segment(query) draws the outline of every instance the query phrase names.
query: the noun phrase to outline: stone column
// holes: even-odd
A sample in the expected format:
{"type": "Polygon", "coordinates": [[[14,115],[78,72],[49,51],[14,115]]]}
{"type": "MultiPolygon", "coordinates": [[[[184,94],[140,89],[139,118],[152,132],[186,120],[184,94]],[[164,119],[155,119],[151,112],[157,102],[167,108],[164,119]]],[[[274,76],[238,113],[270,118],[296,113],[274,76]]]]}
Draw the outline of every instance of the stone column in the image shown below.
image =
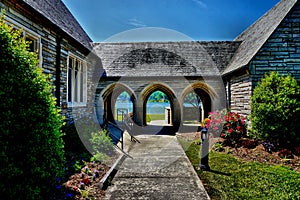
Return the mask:
{"type": "Polygon", "coordinates": [[[143,101],[140,97],[140,95],[138,95],[136,103],[134,106],[134,122],[139,126],[143,126],[145,122],[144,123],[144,119],[143,110],[144,110],[143,105],[143,101]]]}

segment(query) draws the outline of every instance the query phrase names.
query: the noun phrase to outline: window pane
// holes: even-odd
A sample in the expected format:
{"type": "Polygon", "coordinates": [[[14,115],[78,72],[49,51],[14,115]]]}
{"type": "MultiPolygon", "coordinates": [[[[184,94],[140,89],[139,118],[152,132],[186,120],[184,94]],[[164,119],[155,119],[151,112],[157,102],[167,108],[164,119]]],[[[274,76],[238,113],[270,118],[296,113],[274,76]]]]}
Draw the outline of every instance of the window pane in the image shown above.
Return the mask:
{"type": "Polygon", "coordinates": [[[29,41],[29,51],[34,52],[38,51],[37,50],[37,46],[36,48],[37,44],[36,46],[37,41],[34,39],[30,37],[26,37],[25,39],[28,43],[29,41]]]}
{"type": "Polygon", "coordinates": [[[72,70],[73,66],[73,59],[71,58],[69,58],[69,62],[68,77],[68,102],[72,102],[72,79],[73,73],[72,75],[73,68],[72,70]]]}
{"type": "Polygon", "coordinates": [[[84,65],[81,66],[80,75],[80,102],[83,102],[84,94],[84,89],[83,91],[84,85],[84,77],[83,79],[84,73],[84,69],[83,71],[84,65]]]}
{"type": "Polygon", "coordinates": [[[75,88],[74,101],[77,102],[78,102],[78,89],[79,85],[78,83],[80,79],[78,77],[79,61],[77,60],[76,59],[75,72],[75,88]]]}

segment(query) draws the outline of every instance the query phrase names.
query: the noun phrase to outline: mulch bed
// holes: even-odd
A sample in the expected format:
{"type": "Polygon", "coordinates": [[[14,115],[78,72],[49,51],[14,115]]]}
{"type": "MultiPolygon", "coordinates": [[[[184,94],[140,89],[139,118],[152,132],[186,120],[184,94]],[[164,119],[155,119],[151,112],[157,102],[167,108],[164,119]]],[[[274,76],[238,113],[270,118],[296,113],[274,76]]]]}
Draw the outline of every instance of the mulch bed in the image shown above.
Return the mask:
{"type": "Polygon", "coordinates": [[[63,184],[63,185],[66,189],[67,190],[72,192],[74,196],[74,199],[81,199],[79,200],[91,198],[100,199],[104,197],[105,195],[105,191],[101,190],[99,187],[99,183],[101,179],[105,176],[106,172],[110,169],[109,166],[102,164],[96,164],[92,162],[88,162],[85,167],[83,167],[80,173],[75,173],[74,175],[70,176],[68,181],[64,183],[63,184]]]}
{"type": "MultiPolygon", "coordinates": [[[[247,148],[243,146],[236,147],[228,146],[223,145],[223,150],[222,148],[220,152],[225,153],[229,153],[236,157],[246,161],[253,161],[274,165],[274,164],[278,165],[282,165],[290,168],[293,170],[300,172],[300,156],[294,155],[292,155],[292,158],[283,158],[279,156],[280,152],[279,151],[271,152],[267,152],[262,144],[263,141],[254,141],[258,144],[253,147],[249,148],[250,147],[247,148]]],[[[189,141],[199,140],[200,138],[200,132],[196,132],[194,133],[187,133],[177,134],[177,136],[186,140],[189,141]]],[[[218,139],[218,141],[216,142],[223,143],[225,139],[218,139]]],[[[246,141],[249,139],[243,139],[246,141]]]]}
{"type": "MultiPolygon", "coordinates": [[[[272,152],[270,153],[266,151],[262,144],[259,144],[259,145],[252,149],[247,148],[243,147],[236,148],[230,147],[224,147],[229,149],[228,153],[229,152],[234,156],[242,159],[246,161],[254,161],[262,163],[270,164],[274,164],[281,165],[289,167],[294,170],[300,172],[300,157],[293,154],[293,158],[282,158],[279,156],[279,152],[272,152]]],[[[225,152],[227,151],[225,148],[225,152]]]]}
{"type": "Polygon", "coordinates": [[[99,184],[100,181],[106,174],[110,169],[110,165],[111,167],[117,159],[119,155],[115,155],[110,158],[109,162],[104,163],[96,162],[85,162],[85,164],[82,168],[80,172],[70,174],[69,178],[58,185],[56,189],[49,198],[49,200],[68,200],[73,199],[78,200],[95,199],[100,200],[104,198],[105,194],[104,190],[100,189],[99,184]]]}

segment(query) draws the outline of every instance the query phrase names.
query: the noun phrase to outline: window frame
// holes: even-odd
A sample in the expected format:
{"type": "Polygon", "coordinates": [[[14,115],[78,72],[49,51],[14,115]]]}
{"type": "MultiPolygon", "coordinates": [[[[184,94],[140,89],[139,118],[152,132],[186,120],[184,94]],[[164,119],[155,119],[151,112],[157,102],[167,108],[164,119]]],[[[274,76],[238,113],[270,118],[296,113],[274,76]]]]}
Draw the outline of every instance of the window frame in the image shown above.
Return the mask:
{"type": "Polygon", "coordinates": [[[36,48],[35,52],[37,53],[39,62],[39,67],[42,68],[43,61],[42,54],[42,47],[41,36],[35,32],[26,27],[13,19],[10,16],[6,15],[5,17],[5,21],[6,21],[8,25],[12,26],[17,29],[23,31],[21,32],[24,39],[29,38],[36,41],[36,44],[33,44],[37,47],[36,48]]]}
{"type": "Polygon", "coordinates": [[[87,65],[86,61],[85,61],[79,57],[71,53],[68,54],[67,65],[67,91],[66,100],[68,104],[68,107],[82,107],[86,106],[87,102],[87,65]],[[78,71],[77,69],[77,74],[75,74],[75,70],[77,64],[78,71]],[[70,94],[70,84],[72,90],[70,94]],[[72,77],[70,78],[70,72],[72,77]],[[72,66],[69,65],[72,63],[72,66]],[[71,102],[70,100],[71,97],[71,102]]]}

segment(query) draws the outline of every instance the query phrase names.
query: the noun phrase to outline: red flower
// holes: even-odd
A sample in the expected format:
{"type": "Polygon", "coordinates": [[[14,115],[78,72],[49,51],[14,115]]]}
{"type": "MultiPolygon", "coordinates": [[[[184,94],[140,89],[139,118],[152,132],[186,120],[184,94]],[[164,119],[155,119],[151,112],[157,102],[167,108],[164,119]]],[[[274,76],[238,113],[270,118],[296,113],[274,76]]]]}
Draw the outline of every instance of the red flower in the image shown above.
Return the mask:
{"type": "Polygon", "coordinates": [[[73,187],[72,189],[77,192],[80,192],[80,189],[78,187],[74,186],[73,187]]]}
{"type": "Polygon", "coordinates": [[[225,137],[225,134],[223,133],[222,132],[221,137],[225,137]]]}
{"type": "Polygon", "coordinates": [[[237,126],[237,130],[240,131],[241,130],[241,126],[237,126]]]}
{"type": "Polygon", "coordinates": [[[241,122],[242,125],[246,124],[245,123],[245,119],[242,119],[241,122]]]}
{"type": "Polygon", "coordinates": [[[229,133],[232,133],[233,131],[233,129],[231,127],[230,129],[226,131],[229,133]]]}
{"type": "Polygon", "coordinates": [[[81,181],[86,185],[88,185],[90,182],[88,178],[85,178],[81,181]]]}

